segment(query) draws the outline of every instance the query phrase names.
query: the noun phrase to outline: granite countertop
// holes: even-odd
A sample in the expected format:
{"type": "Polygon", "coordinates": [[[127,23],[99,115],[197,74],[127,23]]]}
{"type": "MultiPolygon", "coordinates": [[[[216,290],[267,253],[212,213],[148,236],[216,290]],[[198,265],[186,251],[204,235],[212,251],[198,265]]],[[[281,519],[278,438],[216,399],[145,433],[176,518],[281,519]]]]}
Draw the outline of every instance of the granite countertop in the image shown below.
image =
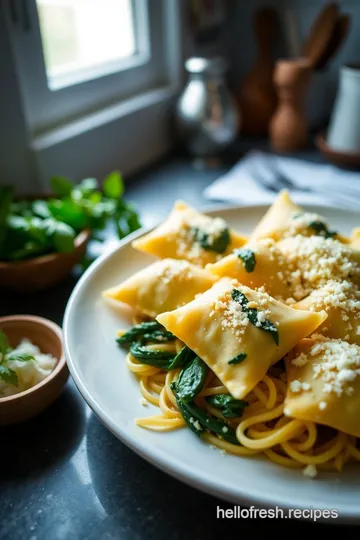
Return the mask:
{"type": "MultiPolygon", "coordinates": [[[[203,539],[224,538],[272,532],[278,534],[293,531],[295,526],[300,531],[316,530],[314,523],[283,520],[257,520],[217,519],[217,506],[233,508],[220,500],[191,488],[168,476],[133,453],[104,427],[82,399],[73,383],[70,379],[61,397],[44,413],[24,424],[0,429],[0,540],[50,540],[157,539],[203,539]]],[[[136,204],[141,213],[145,225],[151,225],[166,215],[176,199],[183,199],[199,208],[209,203],[202,197],[202,190],[227,169],[226,165],[206,170],[196,170],[187,160],[178,158],[165,162],[134,178],[127,188],[126,196],[136,204]]],[[[61,325],[67,300],[76,282],[76,276],[72,276],[60,285],[39,296],[1,292],[0,316],[19,313],[28,313],[46,317],[61,325]]],[[[326,534],[329,526],[316,524],[317,532],[326,534]]]]}

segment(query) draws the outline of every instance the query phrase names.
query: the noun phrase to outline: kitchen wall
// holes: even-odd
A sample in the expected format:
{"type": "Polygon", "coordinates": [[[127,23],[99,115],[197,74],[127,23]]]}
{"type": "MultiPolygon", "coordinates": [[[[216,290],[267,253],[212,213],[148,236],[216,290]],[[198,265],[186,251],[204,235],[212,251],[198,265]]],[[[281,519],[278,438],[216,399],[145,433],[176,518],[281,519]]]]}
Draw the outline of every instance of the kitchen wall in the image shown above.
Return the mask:
{"type": "MultiPolygon", "coordinates": [[[[230,12],[221,40],[221,50],[225,52],[230,62],[231,69],[229,75],[230,84],[235,91],[239,86],[243,77],[252,66],[256,57],[256,47],[252,19],[255,10],[262,5],[270,5],[276,7],[279,13],[282,25],[282,29],[275,53],[277,58],[299,55],[299,49],[309,30],[313,21],[326,1],[319,0],[234,0],[230,4],[230,12]]],[[[360,62],[360,0],[345,0],[338,2],[342,11],[350,14],[352,19],[350,33],[345,44],[327,69],[314,77],[310,86],[307,105],[309,113],[314,121],[314,124],[324,122],[330,113],[337,88],[339,67],[344,63],[355,62],[360,62]]]]}

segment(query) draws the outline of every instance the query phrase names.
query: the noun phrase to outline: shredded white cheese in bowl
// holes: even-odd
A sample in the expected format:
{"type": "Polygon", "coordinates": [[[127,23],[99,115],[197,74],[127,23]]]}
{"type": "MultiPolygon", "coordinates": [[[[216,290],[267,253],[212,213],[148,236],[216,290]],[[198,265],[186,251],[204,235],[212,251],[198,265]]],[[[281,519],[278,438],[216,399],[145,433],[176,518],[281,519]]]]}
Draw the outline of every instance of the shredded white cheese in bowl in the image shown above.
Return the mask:
{"type": "Polygon", "coordinates": [[[17,347],[4,354],[0,354],[0,399],[14,395],[33,387],[41,382],[49,376],[54,369],[57,363],[57,359],[50,354],[45,354],[35,345],[27,339],[23,339],[17,347]]]}

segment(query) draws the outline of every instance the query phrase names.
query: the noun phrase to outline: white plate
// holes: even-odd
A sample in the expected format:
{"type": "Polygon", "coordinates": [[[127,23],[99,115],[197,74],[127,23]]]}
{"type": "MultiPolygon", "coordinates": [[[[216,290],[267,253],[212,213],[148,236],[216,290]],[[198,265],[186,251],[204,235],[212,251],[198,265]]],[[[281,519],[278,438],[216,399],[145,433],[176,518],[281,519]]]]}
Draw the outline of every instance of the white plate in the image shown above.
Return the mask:
{"type": "MultiPolygon", "coordinates": [[[[166,433],[151,432],[136,426],[134,422],[134,417],[147,416],[159,409],[141,406],[138,384],[133,374],[129,372],[124,361],[125,355],[115,342],[116,329],[129,324],[126,316],[109,308],[101,298],[101,291],[118,283],[154,260],[132,249],[129,243],[140,233],[136,233],[119,244],[116,250],[101,257],[86,271],[73,291],[66,310],[64,322],[65,351],[71,374],[83,397],[105,425],[122,441],[140,455],[172,476],[204,491],[238,504],[253,504],[259,507],[306,508],[337,509],[342,519],[349,521],[360,520],[360,469],[355,466],[347,467],[341,474],[321,472],[314,481],[304,477],[300,471],[288,470],[262,458],[243,458],[222,454],[201,441],[188,428],[166,433]]],[[[222,217],[234,228],[240,232],[249,233],[265,212],[266,206],[218,209],[207,213],[222,217]]],[[[347,235],[353,227],[360,225],[360,215],[355,212],[308,205],[307,210],[324,215],[333,228],[347,235]]]]}

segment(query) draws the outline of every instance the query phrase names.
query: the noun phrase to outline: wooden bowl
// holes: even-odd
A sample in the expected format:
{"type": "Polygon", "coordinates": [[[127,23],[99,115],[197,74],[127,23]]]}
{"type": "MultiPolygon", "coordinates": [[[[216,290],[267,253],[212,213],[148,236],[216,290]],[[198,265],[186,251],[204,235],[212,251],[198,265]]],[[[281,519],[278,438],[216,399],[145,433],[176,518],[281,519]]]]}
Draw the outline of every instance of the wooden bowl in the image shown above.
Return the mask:
{"type": "Polygon", "coordinates": [[[26,338],[39,347],[42,353],[52,354],[58,361],[54,369],[48,377],[38,384],[27,390],[9,397],[0,398],[0,426],[10,425],[30,418],[41,412],[58,398],[68,378],[69,374],[63,350],[62,339],[62,332],[59,326],[49,320],[39,317],[27,315],[0,317],[0,328],[7,336],[11,346],[16,347],[22,339],[26,338]]]}
{"type": "Polygon", "coordinates": [[[315,139],[315,143],[320,152],[326,157],[328,161],[341,168],[353,169],[360,170],[360,152],[346,153],[338,151],[328,146],[325,137],[323,133],[319,133],[315,139]]]}
{"type": "Polygon", "coordinates": [[[71,271],[74,266],[81,260],[85,253],[90,234],[89,230],[83,230],[75,239],[75,248],[73,252],[69,253],[53,253],[31,259],[25,261],[11,262],[0,262],[0,286],[7,287],[21,291],[30,291],[43,289],[56,284],[65,278],[71,271]]]}

